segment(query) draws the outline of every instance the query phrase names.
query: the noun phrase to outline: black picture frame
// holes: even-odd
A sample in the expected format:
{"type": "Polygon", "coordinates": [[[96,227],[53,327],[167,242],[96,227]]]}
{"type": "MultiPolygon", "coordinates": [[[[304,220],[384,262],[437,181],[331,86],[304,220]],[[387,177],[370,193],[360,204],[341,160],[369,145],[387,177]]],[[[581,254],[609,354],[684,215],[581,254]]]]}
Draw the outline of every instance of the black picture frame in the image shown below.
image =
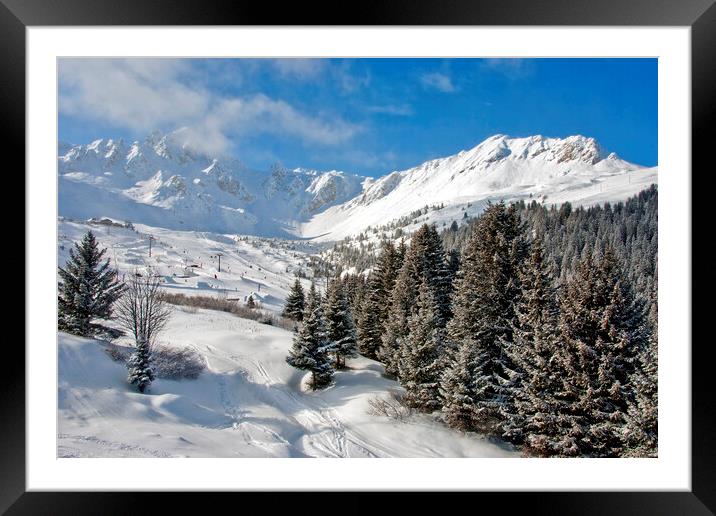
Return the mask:
{"type": "MultiPolygon", "coordinates": [[[[694,179],[713,172],[712,147],[708,130],[716,125],[716,7],[713,0],[540,0],[505,0],[501,1],[449,0],[438,2],[403,0],[388,2],[363,1],[353,9],[341,2],[332,5],[274,4],[220,0],[199,2],[188,0],[0,0],[0,108],[2,141],[20,157],[17,167],[24,167],[25,131],[25,31],[27,26],[58,25],[339,25],[462,25],[691,26],[692,62],[692,221],[698,222],[694,207],[705,205],[705,189],[693,188],[694,179]]],[[[497,503],[503,511],[536,514],[638,514],[699,515],[716,513],[715,405],[711,380],[710,339],[692,339],[692,491],[682,492],[472,493],[485,509],[497,503]]],[[[159,498],[164,512],[172,511],[171,505],[188,509],[192,506],[186,494],[25,492],[25,362],[23,349],[6,341],[7,357],[11,355],[14,368],[5,367],[0,379],[0,511],[10,514],[124,514],[148,512],[152,499],[159,498]]],[[[342,494],[341,507],[365,506],[365,494],[342,494]]],[[[706,270],[705,254],[692,253],[692,270],[706,270]]],[[[248,509],[260,494],[241,494],[243,507],[248,509]]],[[[292,498],[292,504],[300,504],[307,492],[292,498]]],[[[702,313],[694,302],[692,314],[702,313]]],[[[704,284],[695,286],[700,290],[707,288],[704,284]]],[[[690,343],[679,343],[685,350],[690,343]]],[[[237,495],[204,495],[225,497],[237,495]]]]}

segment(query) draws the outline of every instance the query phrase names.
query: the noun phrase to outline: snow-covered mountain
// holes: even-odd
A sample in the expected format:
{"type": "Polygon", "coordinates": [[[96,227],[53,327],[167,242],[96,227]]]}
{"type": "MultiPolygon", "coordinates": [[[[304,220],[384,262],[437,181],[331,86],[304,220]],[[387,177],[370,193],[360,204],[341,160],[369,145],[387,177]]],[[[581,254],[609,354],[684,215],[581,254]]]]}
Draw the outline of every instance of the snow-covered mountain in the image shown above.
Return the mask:
{"type": "Polygon", "coordinates": [[[59,183],[59,215],[76,218],[106,217],[143,223],[173,229],[186,229],[271,236],[285,236],[297,223],[330,206],[351,199],[360,192],[365,178],[339,171],[321,172],[303,169],[287,170],[277,166],[268,172],[259,172],[248,169],[239,160],[229,157],[211,157],[194,151],[187,141],[185,129],[164,135],[154,133],[141,142],[126,143],[122,140],[100,139],[85,145],[60,144],[58,161],[59,183]]]}
{"type": "Polygon", "coordinates": [[[615,153],[608,153],[592,138],[573,136],[562,139],[535,136],[524,138],[513,138],[497,134],[469,150],[444,158],[428,161],[414,168],[393,172],[376,180],[368,180],[362,193],[348,202],[330,207],[314,216],[300,227],[302,235],[323,240],[337,240],[357,233],[369,226],[376,227],[428,206],[441,206],[440,210],[429,210],[423,222],[447,222],[460,219],[466,211],[469,215],[477,215],[489,200],[506,200],[531,199],[550,204],[569,202],[580,205],[623,200],[657,182],[657,168],[645,168],[622,160],[615,153]]]}
{"type": "Polygon", "coordinates": [[[472,149],[373,179],[338,171],[322,172],[298,168],[291,171],[277,167],[268,172],[251,171],[235,158],[214,158],[193,151],[186,142],[185,131],[179,130],[167,135],[153,134],[143,141],[127,144],[120,140],[98,140],[86,145],[59,145],[59,214],[73,218],[108,217],[174,229],[188,229],[273,236],[293,235],[327,241],[355,234],[370,226],[383,225],[426,206],[442,205],[443,209],[427,218],[432,221],[456,219],[467,209],[474,216],[488,200],[529,198],[548,203],[572,202],[582,204],[622,200],[657,181],[657,169],[632,164],[602,149],[593,138],[574,136],[562,139],[535,136],[519,139],[497,134],[472,149]]]}

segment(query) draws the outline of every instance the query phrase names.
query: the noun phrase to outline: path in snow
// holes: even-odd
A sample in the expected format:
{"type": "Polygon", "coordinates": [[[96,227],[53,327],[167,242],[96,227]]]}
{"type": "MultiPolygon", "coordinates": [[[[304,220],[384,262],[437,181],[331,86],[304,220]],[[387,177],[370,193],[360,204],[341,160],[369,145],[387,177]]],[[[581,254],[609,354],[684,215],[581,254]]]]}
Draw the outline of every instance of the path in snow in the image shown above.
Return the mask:
{"type": "Polygon", "coordinates": [[[337,373],[335,384],[324,391],[303,392],[300,387],[305,375],[285,364],[285,357],[291,344],[291,333],[224,313],[205,310],[189,313],[176,309],[162,340],[165,345],[194,348],[206,358],[208,368],[198,379],[179,381],[156,379],[149,394],[139,394],[126,384],[126,370],[122,364],[112,361],[98,341],[59,334],[59,408],[58,455],[62,457],[115,456],[162,457],[403,457],[450,456],[497,457],[517,455],[505,448],[476,436],[467,436],[449,429],[427,416],[415,416],[405,423],[368,414],[368,400],[375,395],[384,395],[398,384],[381,376],[382,366],[363,358],[348,361],[351,369],[337,373]]]}

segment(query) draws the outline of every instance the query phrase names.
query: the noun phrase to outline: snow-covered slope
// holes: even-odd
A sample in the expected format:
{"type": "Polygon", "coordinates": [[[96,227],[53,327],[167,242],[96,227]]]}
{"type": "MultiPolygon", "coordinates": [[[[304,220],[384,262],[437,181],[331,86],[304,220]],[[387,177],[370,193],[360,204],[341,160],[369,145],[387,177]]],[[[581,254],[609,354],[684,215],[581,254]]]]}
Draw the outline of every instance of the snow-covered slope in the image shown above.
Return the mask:
{"type": "Polygon", "coordinates": [[[345,203],[331,207],[315,215],[299,229],[302,235],[323,240],[336,240],[358,233],[368,226],[380,226],[425,206],[444,205],[443,209],[434,211],[427,221],[459,220],[462,209],[470,205],[469,215],[477,215],[489,200],[533,199],[547,203],[572,202],[579,205],[622,200],[657,182],[657,169],[641,167],[622,160],[613,153],[607,154],[594,139],[578,136],[558,139],[535,136],[527,138],[512,138],[497,134],[470,150],[451,156],[426,162],[417,167],[387,175],[375,181],[369,181],[361,195],[345,203]]]}
{"type": "MultiPolygon", "coordinates": [[[[207,232],[181,231],[136,224],[133,229],[107,225],[60,220],[58,224],[58,264],[64,267],[73,243],[79,241],[88,230],[93,231],[101,248],[107,249],[105,256],[122,279],[136,271],[143,273],[149,268],[163,279],[165,289],[171,292],[189,295],[217,296],[244,301],[250,296],[266,311],[279,314],[296,273],[310,276],[309,256],[321,250],[316,245],[303,241],[231,236],[207,232]],[[150,236],[152,248],[149,254],[150,236]],[[219,254],[221,262],[219,271],[219,254]]],[[[310,280],[305,280],[306,289],[310,286],[310,280]]]]}
{"type": "Polygon", "coordinates": [[[190,314],[177,308],[160,340],[166,345],[181,348],[193,348],[204,357],[208,368],[195,380],[155,379],[148,394],[140,394],[126,382],[127,371],[122,363],[112,361],[101,342],[59,333],[58,434],[58,457],[466,457],[506,457],[519,455],[475,435],[465,435],[448,428],[428,416],[417,415],[404,422],[370,414],[368,400],[398,388],[397,383],[382,376],[382,365],[365,358],[348,360],[350,369],[337,373],[334,386],[314,394],[300,387],[305,373],[287,366],[285,359],[293,337],[290,332],[224,313],[205,310],[190,314]]]}
{"type": "Polygon", "coordinates": [[[277,167],[268,172],[251,171],[234,158],[214,158],[194,152],[185,142],[183,130],[164,135],[153,134],[145,140],[127,145],[122,141],[98,140],[88,145],[70,146],[64,143],[59,146],[59,215],[77,218],[108,216],[173,229],[186,229],[267,236],[289,236],[334,241],[359,233],[369,226],[384,225],[426,206],[444,205],[444,209],[429,216],[428,223],[456,219],[469,207],[469,215],[477,215],[488,200],[534,199],[540,202],[586,204],[623,200],[657,181],[657,169],[632,164],[602,149],[593,138],[574,136],[562,139],[537,136],[519,139],[497,134],[469,150],[375,179],[335,171],[323,172],[298,168],[291,171],[277,167]]]}
{"type": "Polygon", "coordinates": [[[249,170],[239,160],[228,157],[211,157],[196,152],[186,143],[186,130],[179,130],[166,135],[154,133],[141,142],[136,141],[128,144],[121,140],[97,140],[87,145],[71,146],[63,142],[58,146],[59,198],[59,215],[77,218],[108,217],[175,229],[185,229],[276,236],[285,235],[296,223],[327,207],[350,199],[361,191],[364,178],[338,171],[322,172],[302,169],[288,170],[277,167],[267,173],[249,170]]]}
{"type": "MultiPolygon", "coordinates": [[[[171,320],[158,340],[163,346],[193,349],[203,357],[208,368],[196,380],[155,379],[148,394],[140,394],[126,382],[127,370],[122,363],[111,360],[102,342],[58,333],[58,457],[330,457],[504,457],[518,454],[476,435],[465,435],[449,429],[428,415],[415,415],[404,422],[369,413],[369,399],[387,396],[391,389],[400,389],[396,382],[383,377],[383,365],[365,358],[348,359],[348,370],[337,373],[333,387],[313,394],[301,387],[306,375],[284,362],[292,342],[292,332],[218,311],[173,307],[171,320]]],[[[64,266],[71,247],[90,228],[121,276],[150,266],[164,279],[163,288],[169,292],[236,299],[240,304],[249,294],[259,301],[261,309],[274,314],[280,311],[293,278],[293,272],[305,266],[311,243],[253,238],[235,240],[225,235],[155,228],[138,224],[134,229],[59,220],[58,262],[64,266]],[[149,235],[154,238],[149,258],[149,235]],[[219,272],[217,254],[222,254],[219,272]]],[[[123,336],[112,345],[131,346],[131,340],[123,336]]]]}

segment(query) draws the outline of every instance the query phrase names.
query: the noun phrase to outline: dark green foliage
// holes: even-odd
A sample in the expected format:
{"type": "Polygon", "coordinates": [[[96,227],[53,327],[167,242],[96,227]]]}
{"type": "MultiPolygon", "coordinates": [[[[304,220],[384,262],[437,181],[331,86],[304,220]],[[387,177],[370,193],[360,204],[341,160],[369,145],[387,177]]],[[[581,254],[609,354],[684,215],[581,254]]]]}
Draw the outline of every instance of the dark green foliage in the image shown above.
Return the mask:
{"type": "Polygon", "coordinates": [[[445,341],[445,322],[440,313],[439,304],[433,291],[429,288],[427,280],[423,279],[420,285],[415,311],[408,321],[409,331],[408,335],[402,343],[400,350],[399,376],[406,390],[404,401],[410,406],[426,412],[431,412],[440,408],[439,382],[443,367],[444,353],[443,348],[445,341]]]}
{"type": "Polygon", "coordinates": [[[656,299],[652,303],[653,309],[649,315],[653,329],[647,344],[640,352],[637,358],[636,369],[631,379],[631,383],[634,390],[634,397],[630,399],[626,417],[626,427],[625,438],[628,445],[628,455],[654,457],[658,456],[658,330],[656,299]]]}
{"type": "Polygon", "coordinates": [[[315,390],[330,384],[333,374],[333,369],[329,355],[330,343],[326,334],[325,322],[319,294],[316,292],[315,285],[311,284],[302,325],[294,336],[293,345],[286,360],[288,364],[299,369],[312,372],[311,387],[315,390]]]}
{"type": "Polygon", "coordinates": [[[439,239],[435,228],[424,225],[411,235],[410,247],[400,246],[384,253],[372,259],[373,273],[344,278],[349,305],[357,316],[362,354],[382,361],[388,374],[397,377],[406,390],[404,403],[427,413],[439,408],[446,423],[455,428],[499,436],[519,445],[527,455],[570,457],[656,456],[658,403],[657,378],[657,190],[655,185],[623,203],[575,209],[569,204],[548,208],[536,203],[490,204],[482,215],[461,225],[451,224],[439,239]],[[382,274],[389,262],[402,262],[390,289],[382,274]]]}
{"type": "Polygon", "coordinates": [[[365,357],[373,359],[377,359],[383,328],[380,310],[380,299],[376,293],[375,284],[376,280],[372,279],[368,281],[367,292],[360,307],[357,323],[358,345],[359,352],[365,357]]]}
{"type": "Polygon", "coordinates": [[[557,393],[561,405],[559,415],[567,424],[559,428],[551,428],[544,439],[547,453],[560,456],[591,456],[610,457],[623,455],[627,445],[624,438],[625,419],[629,404],[634,395],[630,379],[636,370],[638,353],[646,346],[648,336],[645,323],[643,305],[633,294],[621,271],[621,266],[612,249],[608,248],[599,260],[589,254],[579,262],[576,273],[568,282],[560,298],[559,335],[565,355],[561,364],[562,389],[557,393]]]}
{"type": "Polygon", "coordinates": [[[144,393],[151,383],[155,378],[154,370],[151,364],[151,357],[148,343],[144,338],[137,341],[135,350],[126,364],[129,370],[127,379],[129,383],[137,386],[139,392],[144,393]]]}
{"type": "MultiPolygon", "coordinates": [[[[456,280],[452,306],[454,317],[448,324],[448,331],[451,344],[473,369],[463,372],[450,373],[445,377],[454,383],[456,378],[468,376],[470,380],[469,385],[459,388],[470,392],[474,402],[473,414],[479,430],[497,432],[508,393],[503,387],[507,382],[510,365],[504,344],[511,342],[513,325],[515,318],[514,303],[520,295],[519,273],[527,249],[523,236],[523,229],[515,208],[499,203],[489,205],[477,223],[463,255],[456,280]]],[[[443,409],[448,420],[462,417],[450,413],[454,411],[462,412],[462,402],[459,398],[455,406],[453,397],[447,396],[443,409]]],[[[442,391],[449,394],[450,385],[443,384],[442,391]]],[[[467,366],[463,364],[452,364],[460,369],[467,366]]]]}
{"type": "Polygon", "coordinates": [[[356,332],[343,284],[340,279],[332,279],[328,286],[325,302],[326,335],[329,343],[329,352],[334,354],[336,370],[345,368],[345,359],[357,356],[356,341],[356,332]]]}
{"type": "MultiPolygon", "coordinates": [[[[634,291],[647,305],[647,310],[651,309],[654,297],[650,294],[655,283],[658,245],[658,188],[653,186],[630,198],[624,202],[594,206],[589,208],[573,208],[568,204],[546,207],[534,201],[528,204],[519,201],[515,206],[526,228],[526,235],[541,235],[545,262],[554,268],[557,286],[562,286],[575,271],[580,259],[588,252],[603,253],[609,245],[622,264],[625,278],[632,286],[634,291]]],[[[456,249],[462,252],[465,248],[473,227],[481,217],[461,226],[457,232],[447,231],[442,233],[444,246],[448,251],[456,249]]]]}
{"type": "Polygon", "coordinates": [[[522,290],[515,308],[516,317],[512,330],[512,342],[504,342],[511,364],[509,375],[510,381],[506,386],[508,401],[503,408],[503,436],[512,442],[521,443],[528,436],[527,446],[532,448],[533,453],[541,454],[542,450],[536,450],[542,443],[541,435],[544,429],[558,424],[554,416],[558,411],[559,401],[552,396],[559,391],[562,371],[556,365],[563,350],[558,338],[557,325],[558,311],[553,279],[544,258],[540,239],[531,243],[530,255],[521,274],[520,282],[522,290]]]}
{"type": "Polygon", "coordinates": [[[299,278],[296,278],[293,286],[287,298],[282,316],[295,321],[302,321],[305,304],[305,295],[299,278]]]}
{"type": "Polygon", "coordinates": [[[440,238],[434,226],[423,225],[413,235],[390,297],[389,311],[382,338],[379,354],[385,365],[386,374],[399,375],[400,351],[401,343],[409,332],[409,319],[416,309],[416,301],[420,284],[425,281],[436,301],[441,321],[447,321],[451,314],[450,303],[451,284],[450,276],[440,238]]]}
{"type": "Polygon", "coordinates": [[[64,269],[59,267],[58,324],[59,329],[84,336],[91,335],[95,329],[92,323],[92,319],[108,319],[112,317],[112,305],[122,295],[123,285],[117,281],[116,271],[109,268],[109,260],[101,261],[107,249],[99,249],[94,234],[89,230],[80,243],[75,243],[74,248],[70,250],[70,257],[64,269]]]}
{"type": "Polygon", "coordinates": [[[358,327],[359,335],[359,348],[362,354],[370,358],[380,358],[381,337],[389,314],[390,299],[398,273],[402,265],[402,257],[392,243],[385,243],[375,269],[369,276],[360,314],[358,327]]]}

